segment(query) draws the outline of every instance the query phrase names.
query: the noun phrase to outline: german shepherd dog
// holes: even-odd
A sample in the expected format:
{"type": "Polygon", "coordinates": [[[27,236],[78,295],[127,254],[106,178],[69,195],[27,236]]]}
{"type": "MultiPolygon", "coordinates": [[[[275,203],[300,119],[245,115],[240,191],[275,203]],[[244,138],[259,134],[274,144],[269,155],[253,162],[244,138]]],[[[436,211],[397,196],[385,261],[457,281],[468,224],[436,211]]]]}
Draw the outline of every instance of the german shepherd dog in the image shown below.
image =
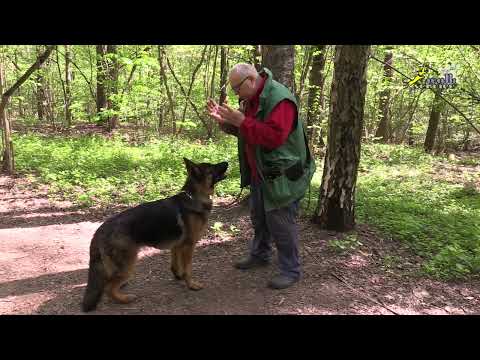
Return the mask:
{"type": "Polygon", "coordinates": [[[85,312],[95,310],[105,291],[115,301],[126,304],[135,300],[136,296],[122,293],[120,289],[127,281],[134,269],[138,253],[141,248],[146,246],[171,250],[171,270],[176,279],[185,281],[189,289],[200,290],[203,286],[192,279],[192,258],[195,245],[201,238],[207,226],[208,218],[212,208],[212,201],[209,197],[213,194],[215,184],[225,178],[228,165],[227,161],[216,164],[203,163],[197,164],[185,158],[183,158],[187,171],[187,179],[180,193],[165,199],[144,203],[124,211],[106,220],[96,231],[91,241],[88,280],[81,309],[85,312]]]}

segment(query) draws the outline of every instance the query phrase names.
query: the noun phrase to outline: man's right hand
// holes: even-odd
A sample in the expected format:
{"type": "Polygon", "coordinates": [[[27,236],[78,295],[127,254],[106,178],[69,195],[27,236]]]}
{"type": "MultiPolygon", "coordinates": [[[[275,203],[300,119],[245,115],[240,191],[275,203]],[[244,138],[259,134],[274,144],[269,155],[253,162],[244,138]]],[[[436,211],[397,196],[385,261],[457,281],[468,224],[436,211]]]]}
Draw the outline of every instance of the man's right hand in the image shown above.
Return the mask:
{"type": "Polygon", "coordinates": [[[216,120],[219,124],[223,124],[225,121],[218,111],[219,110],[219,106],[214,100],[210,99],[209,99],[207,103],[207,107],[209,115],[216,120]]]}

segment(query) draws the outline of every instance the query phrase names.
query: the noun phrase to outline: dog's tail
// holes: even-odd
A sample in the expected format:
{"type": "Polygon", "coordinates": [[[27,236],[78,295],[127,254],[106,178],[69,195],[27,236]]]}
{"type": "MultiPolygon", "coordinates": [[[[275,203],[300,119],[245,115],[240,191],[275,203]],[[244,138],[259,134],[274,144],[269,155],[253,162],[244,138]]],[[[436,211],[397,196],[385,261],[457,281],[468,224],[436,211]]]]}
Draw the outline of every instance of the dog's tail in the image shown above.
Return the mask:
{"type": "Polygon", "coordinates": [[[94,238],[91,245],[90,252],[90,258],[88,276],[88,281],[82,304],[82,311],[87,312],[95,310],[102,296],[107,280],[107,273],[99,250],[96,244],[95,238],[94,238]]]}

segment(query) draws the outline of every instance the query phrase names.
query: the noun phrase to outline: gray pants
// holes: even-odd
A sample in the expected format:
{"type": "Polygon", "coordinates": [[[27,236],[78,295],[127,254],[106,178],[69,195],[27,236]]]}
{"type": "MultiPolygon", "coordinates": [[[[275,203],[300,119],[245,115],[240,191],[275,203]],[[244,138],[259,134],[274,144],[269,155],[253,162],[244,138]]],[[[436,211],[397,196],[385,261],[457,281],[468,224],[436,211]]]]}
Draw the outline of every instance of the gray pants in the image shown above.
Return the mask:
{"type": "Polygon", "coordinates": [[[296,201],[285,207],[266,212],[264,206],[262,188],[257,184],[252,183],[251,187],[250,209],[252,222],[255,234],[250,243],[250,252],[251,256],[270,261],[272,254],[271,242],[273,237],[278,254],[279,269],[281,274],[293,278],[298,279],[301,275],[301,268],[298,249],[299,240],[298,227],[296,220],[298,214],[299,200],[296,201]]]}

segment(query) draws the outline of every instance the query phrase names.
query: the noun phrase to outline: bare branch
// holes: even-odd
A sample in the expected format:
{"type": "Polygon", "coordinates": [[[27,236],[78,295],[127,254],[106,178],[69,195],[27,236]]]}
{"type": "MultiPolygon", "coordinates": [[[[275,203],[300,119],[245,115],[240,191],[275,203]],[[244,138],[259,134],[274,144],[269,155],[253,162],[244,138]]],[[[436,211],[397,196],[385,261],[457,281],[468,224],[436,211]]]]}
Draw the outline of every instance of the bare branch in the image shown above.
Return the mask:
{"type": "Polygon", "coordinates": [[[165,53],[165,57],[167,61],[167,65],[175,80],[180,87],[181,91],[184,96],[189,102],[194,110],[197,116],[201,121],[204,125],[208,132],[210,137],[210,131],[211,131],[208,125],[198,111],[197,107],[186,93],[182,85],[177,78],[171,66],[168,56],[167,57],[165,53]]]}
{"type": "Polygon", "coordinates": [[[47,59],[52,51],[57,45],[51,45],[47,47],[44,53],[39,56],[34,64],[15,82],[15,84],[10,87],[2,96],[2,103],[4,98],[8,98],[27,80],[31,74],[41,66],[47,59]]]}

